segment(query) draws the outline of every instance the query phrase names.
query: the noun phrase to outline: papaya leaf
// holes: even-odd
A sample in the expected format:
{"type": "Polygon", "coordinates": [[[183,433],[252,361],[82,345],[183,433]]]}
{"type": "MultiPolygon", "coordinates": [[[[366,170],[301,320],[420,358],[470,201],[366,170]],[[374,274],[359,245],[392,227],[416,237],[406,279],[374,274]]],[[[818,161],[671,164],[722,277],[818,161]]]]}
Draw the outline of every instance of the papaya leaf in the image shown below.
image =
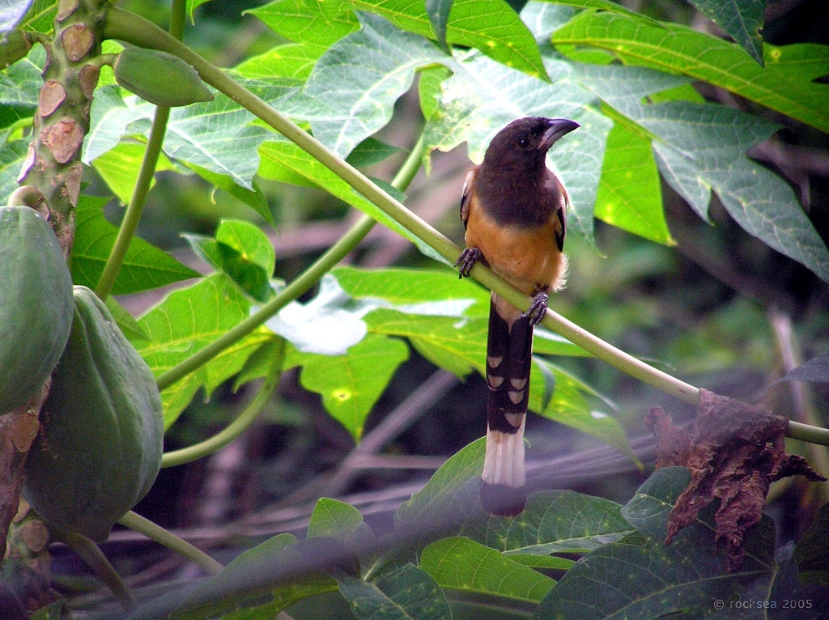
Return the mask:
{"type": "Polygon", "coordinates": [[[214,172],[190,162],[183,162],[186,166],[207,182],[248,206],[271,225],[275,225],[271,211],[266,198],[255,179],[252,180],[250,189],[237,184],[230,176],[214,172]]]}
{"type": "Polygon", "coordinates": [[[423,37],[400,30],[383,18],[367,13],[358,13],[361,29],[334,43],[318,61],[304,91],[319,101],[324,101],[330,108],[329,116],[310,120],[314,135],[336,153],[345,156],[359,143],[382,127],[390,120],[395,100],[408,90],[419,67],[442,59],[444,55],[423,37]]]}
{"type": "MultiPolygon", "coordinates": [[[[192,286],[172,293],[137,320],[143,330],[150,335],[150,341],[134,343],[139,352],[149,365],[156,377],[165,373],[234,327],[248,316],[250,303],[223,273],[216,273],[192,286]]],[[[175,421],[200,388],[204,388],[208,397],[217,386],[237,373],[244,367],[247,360],[260,346],[274,337],[265,330],[258,330],[220,353],[216,358],[162,392],[166,429],[175,421]]]]}
{"type": "MultiPolygon", "coordinates": [[[[133,193],[146,146],[136,142],[120,142],[114,147],[95,159],[92,164],[109,188],[124,206],[129,203],[133,193]]],[[[155,171],[175,170],[176,169],[166,156],[161,152],[155,171]]],[[[155,185],[155,178],[151,182],[151,187],[155,185]]]]}
{"type": "Polygon", "coordinates": [[[783,607],[771,591],[786,567],[774,563],[774,526],[767,516],[748,533],[746,560],[740,570],[728,572],[726,551],[715,547],[713,528],[713,506],[702,513],[698,521],[682,532],[666,547],[664,540],[670,508],[688,481],[688,471],[675,467],[657,470],[642,486],[622,513],[639,531],[617,542],[610,543],[586,555],[570,569],[537,608],[534,618],[604,618],[622,614],[631,617],[661,617],[677,614],[699,617],[719,614],[718,610],[723,609],[722,617],[733,617],[741,609],[755,609],[753,601],[783,607]]]}
{"type": "Polygon", "coordinates": [[[257,301],[264,302],[274,295],[270,285],[270,279],[275,266],[275,252],[269,240],[259,227],[247,221],[223,219],[217,228],[215,238],[206,237],[198,235],[183,235],[193,250],[216,269],[226,274],[247,294],[257,301]]]}
{"type": "MultiPolygon", "coordinates": [[[[653,25],[637,18],[613,13],[588,11],[576,17],[554,33],[552,42],[557,46],[584,46],[606,50],[625,64],[648,67],[705,81],[810,125],[824,132],[829,132],[829,111],[824,103],[829,92],[829,86],[803,79],[803,71],[791,71],[793,65],[823,63],[829,50],[824,45],[811,48],[811,57],[804,57],[799,50],[787,63],[770,60],[767,51],[765,68],[760,67],[746,52],[737,45],[680,25],[667,23],[653,25]],[[820,58],[814,58],[815,51],[820,58]]],[[[785,47],[770,51],[780,58],[785,47]]]]}
{"type": "Polygon", "coordinates": [[[5,143],[0,149],[0,197],[5,205],[8,198],[19,186],[17,179],[28,150],[28,142],[25,140],[16,140],[5,143]]]}
{"type": "Polygon", "coordinates": [[[374,404],[383,392],[400,364],[408,358],[408,349],[405,344],[398,340],[378,335],[370,335],[348,349],[348,354],[335,356],[306,353],[298,353],[295,349],[288,352],[286,360],[286,369],[296,364],[302,364],[301,382],[306,389],[319,393],[328,412],[344,426],[356,440],[360,439],[365,421],[374,404]]]}
{"type": "Polygon", "coordinates": [[[356,191],[346,182],[294,144],[275,140],[264,143],[259,151],[263,161],[258,173],[264,178],[284,181],[288,178],[299,177],[305,180],[306,184],[326,190],[334,196],[362,211],[388,228],[413,242],[423,254],[445,264],[445,259],[428,245],[398,223],[356,191]]]}
{"type": "Polygon", "coordinates": [[[420,568],[430,575],[442,588],[456,591],[466,595],[482,595],[495,596],[509,600],[511,604],[522,603],[528,606],[540,602],[555,584],[554,580],[488,547],[464,537],[450,537],[433,542],[422,551],[420,561],[420,568]]]}
{"type": "Polygon", "coordinates": [[[829,585],[829,558],[826,553],[826,549],[829,544],[827,537],[829,533],[829,504],[824,504],[819,511],[813,523],[795,547],[793,556],[798,568],[798,578],[804,583],[825,586],[829,585]]]}
{"type": "MultiPolygon", "coordinates": [[[[504,0],[454,0],[448,22],[446,38],[449,43],[478,49],[495,61],[538,78],[546,79],[546,72],[534,39],[513,9],[504,0]]],[[[396,2],[377,2],[373,0],[348,0],[354,9],[373,12],[385,17],[399,28],[429,38],[434,36],[431,21],[427,13],[424,0],[400,0],[396,2]]]]}
{"type": "Polygon", "coordinates": [[[642,104],[641,99],[663,83],[663,78],[652,70],[634,67],[584,65],[578,69],[580,83],[613,107],[656,137],[653,144],[658,166],[669,184],[682,194],[700,216],[706,219],[711,188],[716,191],[727,211],[742,228],[774,249],[803,264],[824,280],[829,281],[829,251],[798,203],[792,189],[779,177],[746,157],[746,151],[771,135],[779,127],[763,119],[723,106],[677,100],[654,104],[642,104]]]}
{"type": "Polygon", "coordinates": [[[595,216],[607,223],[655,242],[670,245],[674,244],[667,226],[662,203],[660,180],[650,141],[620,124],[616,124],[608,136],[601,177],[596,198],[595,216]]]}
{"type": "Polygon", "coordinates": [[[342,576],[338,577],[339,590],[349,603],[355,617],[364,620],[380,618],[394,620],[424,619],[450,620],[453,615],[440,587],[430,575],[412,564],[407,564],[398,569],[385,573],[373,582],[354,577],[342,576]]]}
{"type": "Polygon", "coordinates": [[[321,281],[318,294],[307,303],[291,302],[276,315],[267,321],[266,326],[289,341],[300,354],[305,353],[332,356],[342,356],[347,354],[348,349],[363,340],[368,330],[362,316],[370,309],[361,303],[353,304],[343,292],[334,278],[326,274],[321,281]]]}
{"type": "Polygon", "coordinates": [[[280,534],[241,554],[218,575],[204,582],[190,592],[189,596],[170,617],[179,620],[193,620],[206,617],[238,618],[271,617],[297,601],[336,590],[338,583],[323,570],[328,568],[352,571],[356,561],[338,540],[323,537],[297,542],[292,534],[280,534]]]}
{"type": "MultiPolygon", "coordinates": [[[[108,199],[81,195],[75,211],[76,228],[70,263],[74,283],[95,289],[119,230],[106,220],[102,211],[108,199]]],[[[190,278],[199,277],[198,273],[180,263],[168,254],[135,236],[132,241],[112,290],[113,294],[127,294],[148,290],[190,278]]]]}
{"type": "Polygon", "coordinates": [[[829,383],[829,350],[821,355],[810,360],[788,372],[780,381],[806,381],[816,383],[829,383]]]}
{"type": "Polygon", "coordinates": [[[21,22],[33,3],[33,0],[29,0],[21,1],[20,0],[10,3],[5,3],[0,9],[0,34],[13,29],[21,22]]]}
{"type": "Polygon", "coordinates": [[[349,504],[328,498],[320,498],[317,502],[311,515],[307,533],[308,537],[329,536],[327,537],[341,538],[352,535],[363,523],[363,518],[359,511],[349,504]]]}
{"type": "Polygon", "coordinates": [[[426,0],[426,11],[439,46],[447,54],[451,53],[449,46],[446,39],[446,34],[449,17],[454,0],[426,0]]]}
{"type": "Polygon", "coordinates": [[[689,0],[693,5],[709,19],[718,25],[744,48],[759,65],[763,66],[762,40],[759,31],[763,24],[763,17],[766,5],[766,0],[689,0]]]}
{"type": "Polygon", "coordinates": [[[560,177],[567,188],[572,206],[567,227],[591,241],[593,228],[593,211],[607,135],[612,125],[611,121],[597,111],[598,100],[570,77],[572,72],[566,63],[559,61],[547,63],[553,84],[520,73],[478,54],[472,54],[449,66],[455,73],[442,82],[438,97],[439,105],[428,121],[424,132],[426,148],[430,149],[449,150],[467,141],[469,157],[479,163],[492,137],[509,122],[523,116],[565,117],[580,123],[581,127],[552,148],[548,164],[560,177]]]}
{"type": "Polygon", "coordinates": [[[319,54],[335,42],[359,28],[359,22],[347,3],[339,1],[329,2],[318,2],[314,0],[277,0],[248,11],[261,20],[274,31],[292,41],[316,48],[319,54]]]}

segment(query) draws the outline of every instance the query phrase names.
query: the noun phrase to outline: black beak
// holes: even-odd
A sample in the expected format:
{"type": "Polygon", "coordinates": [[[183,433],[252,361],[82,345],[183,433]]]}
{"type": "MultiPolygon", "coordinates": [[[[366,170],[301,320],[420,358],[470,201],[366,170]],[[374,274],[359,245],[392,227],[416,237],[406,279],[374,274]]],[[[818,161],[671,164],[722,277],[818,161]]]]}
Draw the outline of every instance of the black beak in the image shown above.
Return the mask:
{"type": "Polygon", "coordinates": [[[552,147],[555,142],[565,135],[580,127],[579,123],[566,119],[550,119],[548,128],[545,132],[541,144],[541,148],[547,150],[552,147]]]}

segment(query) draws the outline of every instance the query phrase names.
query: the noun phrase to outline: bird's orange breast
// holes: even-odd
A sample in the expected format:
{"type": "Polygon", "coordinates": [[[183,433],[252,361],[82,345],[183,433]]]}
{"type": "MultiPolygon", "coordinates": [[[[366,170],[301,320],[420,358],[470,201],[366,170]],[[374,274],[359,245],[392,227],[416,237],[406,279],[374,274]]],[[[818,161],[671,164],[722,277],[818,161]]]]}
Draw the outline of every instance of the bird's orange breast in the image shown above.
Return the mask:
{"type": "Polygon", "coordinates": [[[540,290],[557,290],[562,285],[566,269],[566,257],[559,251],[556,240],[556,233],[560,231],[560,221],[554,214],[545,225],[536,227],[504,226],[498,224],[480,209],[472,208],[469,212],[465,239],[467,247],[478,247],[491,269],[525,293],[531,295],[540,290]]]}

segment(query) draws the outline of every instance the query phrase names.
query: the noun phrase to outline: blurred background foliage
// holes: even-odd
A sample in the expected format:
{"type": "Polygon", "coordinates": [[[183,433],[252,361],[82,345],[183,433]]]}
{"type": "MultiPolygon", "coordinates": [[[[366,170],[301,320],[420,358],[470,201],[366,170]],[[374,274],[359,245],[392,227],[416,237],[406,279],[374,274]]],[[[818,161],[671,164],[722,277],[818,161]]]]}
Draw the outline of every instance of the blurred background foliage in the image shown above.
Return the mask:
{"type": "MultiPolygon", "coordinates": [[[[604,339],[698,386],[751,402],[766,402],[785,412],[807,407],[819,425],[829,424],[829,391],[810,384],[806,400],[798,400],[791,384],[772,384],[785,373],[788,355],[798,363],[829,350],[829,290],[811,272],[743,232],[713,197],[710,225],[702,222],[664,182],[661,188],[674,247],[661,246],[597,222],[595,250],[572,234],[566,243],[572,266],[568,287],[550,301],[555,310],[604,339]]],[[[324,493],[340,496],[360,509],[368,522],[383,529],[396,505],[427,479],[441,461],[484,433],[485,382],[474,374],[463,384],[443,374],[413,351],[367,420],[366,436],[393,411],[415,406],[414,422],[378,455],[365,455],[357,468],[336,479],[331,476],[355,446],[349,433],[324,411],[319,396],[301,389],[296,372],[287,373],[266,417],[242,438],[209,459],[163,471],[158,483],[135,511],[205,546],[229,533],[257,538],[283,531],[303,531],[315,499],[324,493]],[[411,402],[424,382],[432,398],[411,402]]],[[[162,171],[152,192],[138,234],[198,270],[199,264],[178,231],[212,235],[222,217],[244,218],[264,227],[277,249],[276,277],[290,280],[346,230],[356,213],[324,192],[271,182],[262,182],[277,227],[272,228],[245,205],[194,176],[162,171]]],[[[627,500],[647,473],[611,447],[537,416],[531,416],[526,434],[532,446],[531,484],[538,488],[571,488],[619,501],[627,500]]],[[[752,106],[751,110],[784,125],[772,141],[749,153],[791,183],[822,239],[829,240],[829,136],[752,106]]],[[[203,4],[195,13],[198,37],[184,40],[216,64],[229,67],[272,46],[280,39],[244,11],[261,3],[228,0],[203,4]]],[[[647,470],[653,442],[641,421],[650,406],[660,404],[681,419],[693,413],[599,361],[587,358],[568,358],[555,361],[613,399],[616,410],[647,470]]],[[[462,147],[446,154],[434,153],[431,177],[420,174],[408,191],[410,207],[459,244],[463,237],[456,209],[464,176],[470,165],[462,147]]],[[[829,44],[829,16],[823,0],[771,0],[767,6],[764,39],[773,44],[808,42],[829,44]]],[[[198,397],[167,434],[167,450],[187,445],[209,436],[237,414],[250,395],[226,385],[207,403],[198,397]]],[[[435,266],[402,239],[378,228],[347,261],[359,266],[435,266]]],[[[397,102],[393,121],[380,133],[383,140],[402,149],[410,148],[421,122],[415,88],[397,102]]],[[[622,4],[642,13],[712,31],[717,29],[681,0],[628,0],[622,4]]],[[[778,509],[784,537],[795,537],[808,522],[814,504],[797,500],[793,489],[781,488],[778,509]]],[[[166,1],[134,0],[121,5],[163,26],[168,18],[166,1]]],[[[155,292],[119,299],[135,314],[159,299],[155,292]]],[[[388,180],[405,156],[400,154],[371,169],[369,175],[388,180]]],[[[706,85],[704,97],[738,107],[749,105],[706,85]]],[[[143,545],[136,535],[121,530],[110,545],[143,545]]],[[[107,195],[107,187],[88,169],[89,193],[107,195]]],[[[107,208],[108,217],[116,224],[124,209],[114,201],[107,208]]]]}

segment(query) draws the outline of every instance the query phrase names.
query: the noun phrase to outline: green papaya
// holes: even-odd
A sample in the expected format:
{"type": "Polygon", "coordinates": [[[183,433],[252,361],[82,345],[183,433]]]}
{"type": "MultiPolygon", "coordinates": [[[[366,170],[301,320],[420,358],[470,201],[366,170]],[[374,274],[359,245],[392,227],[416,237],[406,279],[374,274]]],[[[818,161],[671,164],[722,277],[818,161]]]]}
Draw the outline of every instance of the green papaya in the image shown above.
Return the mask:
{"type": "Polygon", "coordinates": [[[213,96],[193,67],[178,57],[156,50],[137,47],[127,47],[118,56],[113,66],[114,75],[119,85],[149,102],[160,106],[175,107],[213,100],[213,96]]]}
{"type": "Polygon", "coordinates": [[[61,530],[78,532],[97,542],[105,541],[113,524],[136,504],[151,487],[160,469],[163,435],[162,404],[152,371],[118,328],[105,304],[87,287],[75,286],[75,312],[69,341],[54,373],[49,397],[41,410],[42,430],[29,453],[23,495],[48,524],[61,530]]]}
{"type": "Polygon", "coordinates": [[[68,268],[55,234],[50,225],[31,208],[24,206],[5,206],[0,208],[0,349],[0,416],[25,404],[48,378],[59,359],[69,336],[73,314],[72,283],[68,268]]]}

